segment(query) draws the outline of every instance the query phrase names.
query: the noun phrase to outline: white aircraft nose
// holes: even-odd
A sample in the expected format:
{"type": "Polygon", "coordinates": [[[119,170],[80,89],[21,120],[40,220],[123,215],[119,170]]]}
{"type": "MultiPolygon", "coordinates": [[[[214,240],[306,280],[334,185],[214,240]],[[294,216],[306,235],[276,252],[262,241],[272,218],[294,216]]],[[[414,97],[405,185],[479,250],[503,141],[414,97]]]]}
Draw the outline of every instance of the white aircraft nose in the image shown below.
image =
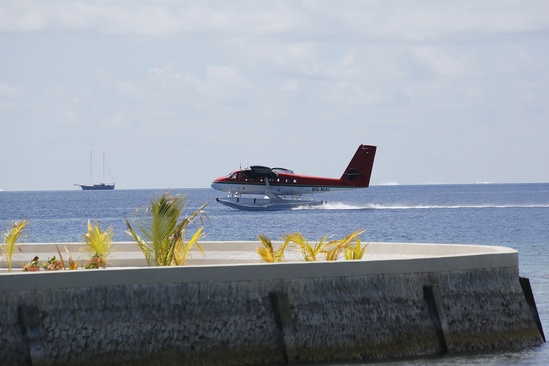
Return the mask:
{"type": "Polygon", "coordinates": [[[217,182],[212,182],[211,185],[212,188],[217,190],[224,191],[225,185],[225,184],[217,182]]]}

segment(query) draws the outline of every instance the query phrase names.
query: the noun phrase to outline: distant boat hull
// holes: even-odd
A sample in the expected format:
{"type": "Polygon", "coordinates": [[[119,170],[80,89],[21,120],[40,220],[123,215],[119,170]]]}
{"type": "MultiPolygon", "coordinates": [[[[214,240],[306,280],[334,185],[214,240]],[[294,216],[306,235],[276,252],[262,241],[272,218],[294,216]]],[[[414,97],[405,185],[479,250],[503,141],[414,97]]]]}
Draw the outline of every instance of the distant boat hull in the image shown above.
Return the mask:
{"type": "Polygon", "coordinates": [[[99,183],[99,184],[88,185],[78,184],[77,185],[81,187],[82,190],[114,190],[115,186],[114,184],[99,183]]]}

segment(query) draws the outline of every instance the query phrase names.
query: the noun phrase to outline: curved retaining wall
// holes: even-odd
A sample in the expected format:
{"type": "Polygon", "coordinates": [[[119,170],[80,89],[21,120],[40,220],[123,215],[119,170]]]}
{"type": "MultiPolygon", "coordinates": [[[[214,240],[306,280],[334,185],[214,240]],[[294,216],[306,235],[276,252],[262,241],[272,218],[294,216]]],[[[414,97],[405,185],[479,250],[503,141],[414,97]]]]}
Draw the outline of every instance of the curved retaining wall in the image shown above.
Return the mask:
{"type": "MultiPolygon", "coordinates": [[[[0,364],[68,365],[95,364],[159,365],[174,364],[197,365],[250,365],[369,359],[479,350],[515,348],[538,345],[545,341],[533,301],[526,296],[518,272],[518,253],[512,249],[499,247],[397,244],[374,243],[367,249],[371,255],[370,260],[305,263],[295,262],[275,264],[223,264],[160,268],[127,268],[29,273],[0,273],[0,364]],[[389,259],[397,253],[409,258],[389,259]]],[[[238,243],[228,243],[221,250],[240,249],[238,243]]]]}

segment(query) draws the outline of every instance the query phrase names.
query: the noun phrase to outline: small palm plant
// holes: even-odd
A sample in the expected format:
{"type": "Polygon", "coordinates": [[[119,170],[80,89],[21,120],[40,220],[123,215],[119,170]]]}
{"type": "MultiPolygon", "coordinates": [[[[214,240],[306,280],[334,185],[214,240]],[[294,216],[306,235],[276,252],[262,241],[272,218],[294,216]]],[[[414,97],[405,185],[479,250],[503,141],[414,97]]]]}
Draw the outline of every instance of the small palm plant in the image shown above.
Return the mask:
{"type": "Polygon", "coordinates": [[[92,258],[88,262],[87,268],[98,268],[102,267],[105,268],[112,250],[113,227],[108,227],[105,231],[101,231],[97,223],[92,224],[88,219],[87,229],[88,227],[88,232],[84,236],[84,241],[86,245],[85,249],[92,254],[92,258]]]}
{"type": "Polygon", "coordinates": [[[361,245],[361,241],[362,240],[358,239],[355,244],[354,246],[349,246],[344,249],[344,256],[346,260],[358,260],[362,259],[368,244],[367,244],[363,246],[361,245]]]}
{"type": "Polygon", "coordinates": [[[275,250],[269,237],[262,235],[258,235],[258,239],[259,239],[263,246],[264,247],[257,247],[256,250],[260,257],[263,262],[269,263],[282,262],[284,259],[284,252],[290,242],[289,240],[284,241],[284,243],[277,249],[275,250]]]}
{"type": "Polygon", "coordinates": [[[355,239],[362,234],[366,230],[359,229],[343,238],[344,239],[334,241],[328,244],[332,247],[326,250],[326,261],[334,261],[338,259],[339,255],[349,247],[355,239]]]}
{"type": "Polygon", "coordinates": [[[203,237],[203,232],[204,222],[202,220],[202,227],[194,234],[192,240],[185,244],[184,237],[189,225],[198,218],[202,218],[204,209],[207,205],[207,203],[200,207],[189,216],[178,222],[186,203],[185,197],[177,195],[171,197],[166,192],[158,199],[153,199],[146,211],[146,215],[142,219],[137,221],[135,230],[128,219],[125,220],[128,229],[127,233],[132,236],[143,252],[146,260],[149,266],[159,266],[182,265],[190,253],[191,246],[197,246],[202,252],[202,248],[198,245],[198,240],[203,237]]]}
{"type": "Polygon", "coordinates": [[[326,251],[326,247],[333,244],[333,242],[329,242],[327,235],[323,236],[320,240],[313,244],[303,237],[302,233],[298,233],[288,234],[283,235],[284,241],[290,243],[294,243],[298,246],[302,253],[304,261],[317,261],[320,255],[326,251]]]}
{"type": "Polygon", "coordinates": [[[2,253],[6,256],[8,267],[10,273],[12,269],[12,260],[17,248],[17,242],[19,238],[24,237],[23,231],[30,221],[27,220],[21,220],[13,224],[12,228],[6,231],[3,236],[4,242],[1,248],[2,253]]]}

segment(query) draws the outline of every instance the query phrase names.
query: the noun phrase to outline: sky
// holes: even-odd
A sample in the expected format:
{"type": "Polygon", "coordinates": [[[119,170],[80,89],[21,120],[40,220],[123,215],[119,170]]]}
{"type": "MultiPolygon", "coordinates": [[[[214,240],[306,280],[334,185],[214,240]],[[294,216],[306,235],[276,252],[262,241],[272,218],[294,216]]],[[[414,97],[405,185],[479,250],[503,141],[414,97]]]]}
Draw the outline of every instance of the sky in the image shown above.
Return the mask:
{"type": "Polygon", "coordinates": [[[93,181],[116,181],[117,189],[182,188],[206,188],[213,179],[248,165],[282,166],[307,175],[340,177],[359,144],[378,145],[371,184],[549,183],[549,1],[507,0],[324,1],[298,0],[257,1],[95,0],[0,0],[0,189],[10,191],[79,189],[74,183],[90,183],[90,154],[93,150],[93,181]],[[106,154],[107,176],[102,176],[102,154],[106,154]]]}

